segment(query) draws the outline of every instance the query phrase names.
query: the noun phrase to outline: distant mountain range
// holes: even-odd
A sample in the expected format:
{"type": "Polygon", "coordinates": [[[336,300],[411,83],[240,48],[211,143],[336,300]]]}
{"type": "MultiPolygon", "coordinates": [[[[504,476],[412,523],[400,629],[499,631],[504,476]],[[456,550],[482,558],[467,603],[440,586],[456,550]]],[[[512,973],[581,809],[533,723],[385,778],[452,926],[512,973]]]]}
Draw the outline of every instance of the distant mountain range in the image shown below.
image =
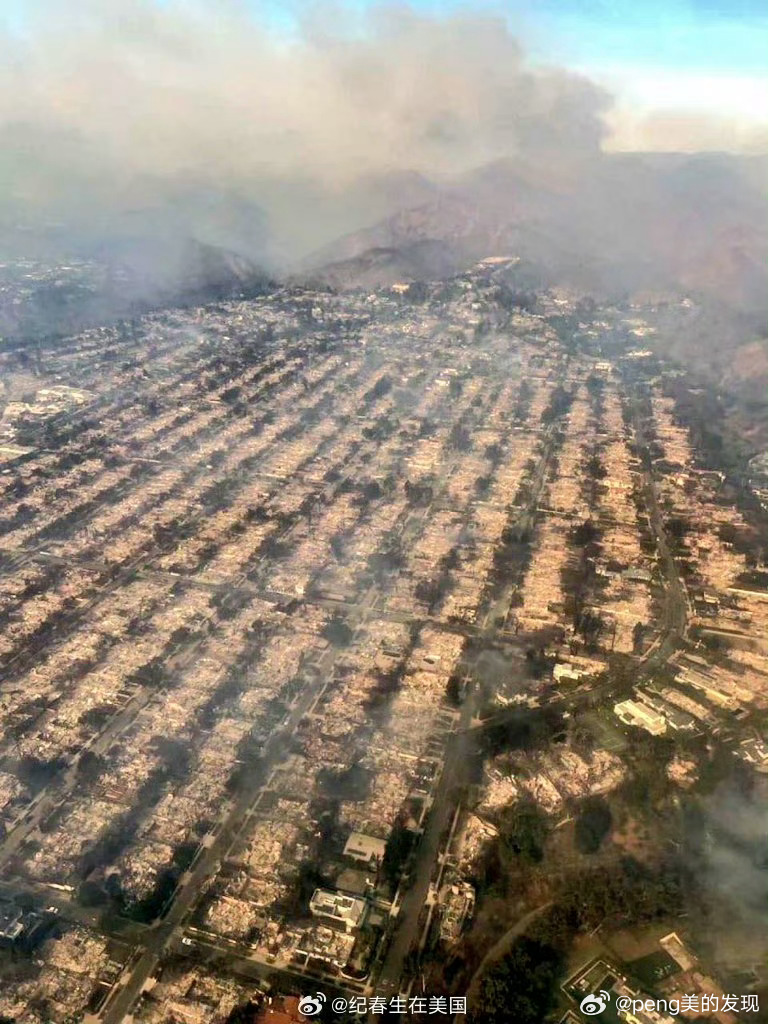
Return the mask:
{"type": "MultiPolygon", "coordinates": [[[[382,286],[400,280],[440,278],[488,255],[520,256],[526,277],[520,287],[566,286],[604,300],[650,300],[669,310],[659,317],[658,348],[713,380],[732,396],[732,411],[741,432],[758,450],[768,436],[768,225],[765,213],[768,158],[715,154],[609,154],[577,164],[533,168],[512,160],[493,163],[447,184],[421,183],[422,202],[413,202],[370,227],[351,233],[313,255],[307,262],[307,277],[340,288],[382,286]],[[694,300],[686,308],[679,305],[681,294],[694,300]]],[[[410,182],[409,196],[418,195],[417,182],[410,182]]]]}
{"type": "Polygon", "coordinates": [[[104,324],[166,307],[208,302],[235,297],[259,295],[276,286],[274,279],[250,259],[226,249],[187,238],[163,240],[144,237],[111,239],[66,257],[63,253],[53,255],[48,244],[41,254],[27,255],[24,264],[9,259],[0,270],[0,339],[18,340],[70,334],[89,326],[104,324]]]}
{"type": "Polygon", "coordinates": [[[607,154],[599,158],[561,167],[533,168],[512,160],[494,163],[441,186],[424,184],[425,201],[408,207],[313,254],[306,268],[335,286],[387,283],[400,277],[440,277],[449,269],[488,255],[516,255],[537,265],[544,281],[607,296],[645,291],[695,292],[745,311],[760,311],[768,305],[768,239],[763,182],[768,180],[768,159],[712,154],[607,154]]]}
{"type": "Polygon", "coordinates": [[[3,250],[12,260],[0,274],[0,336],[15,337],[69,333],[85,326],[171,305],[261,294],[281,279],[342,289],[448,277],[487,255],[514,255],[524,270],[523,290],[562,285],[602,300],[691,296],[690,312],[671,315],[659,343],[666,352],[706,372],[742,396],[750,416],[764,417],[768,392],[768,221],[765,217],[768,158],[711,154],[605,154],[536,166],[517,159],[497,161],[450,180],[434,181],[416,173],[362,177],[329,205],[315,204],[317,226],[328,236],[334,223],[361,223],[385,210],[389,214],[324,246],[297,265],[272,272],[264,269],[259,256],[269,250],[269,224],[256,202],[223,192],[181,188],[172,196],[151,193],[126,212],[80,222],[74,213],[68,224],[33,230],[2,227],[3,250]],[[23,301],[15,301],[20,289],[1,287],[15,254],[50,262],[53,269],[73,254],[93,261],[93,274],[43,277],[26,289],[23,301]]]}

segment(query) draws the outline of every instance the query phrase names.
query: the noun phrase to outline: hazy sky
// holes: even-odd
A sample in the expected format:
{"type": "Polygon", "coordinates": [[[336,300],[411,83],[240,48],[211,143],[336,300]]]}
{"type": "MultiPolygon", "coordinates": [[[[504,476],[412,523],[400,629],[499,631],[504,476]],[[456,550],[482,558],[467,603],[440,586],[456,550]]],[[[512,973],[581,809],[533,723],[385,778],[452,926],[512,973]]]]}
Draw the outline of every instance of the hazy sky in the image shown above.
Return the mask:
{"type": "Polygon", "coordinates": [[[765,149],[768,114],[768,6],[760,0],[702,0],[681,3],[677,0],[644,0],[640,2],[587,0],[583,2],[546,2],[534,5],[530,18],[532,47],[543,57],[555,59],[585,73],[608,86],[617,97],[616,136],[612,143],[621,148],[673,148],[675,133],[684,113],[690,115],[690,140],[678,137],[685,148],[765,149]],[[663,137],[666,124],[670,139],[663,137]]]}
{"type": "MultiPolygon", "coordinates": [[[[647,143],[667,148],[660,125],[672,125],[684,113],[691,113],[703,148],[752,149],[765,150],[768,119],[768,4],[761,0],[511,0],[507,2],[465,3],[442,0],[412,0],[411,7],[440,17],[458,11],[491,12],[504,18],[514,34],[521,38],[532,60],[562,65],[583,73],[608,87],[616,97],[617,115],[612,122],[617,134],[611,144],[619,148],[646,148],[642,130],[644,119],[650,117],[647,143]]],[[[308,8],[304,3],[269,2],[251,9],[278,29],[290,33],[308,8]]],[[[372,5],[358,0],[343,6],[359,15],[372,5]]],[[[696,131],[692,129],[689,148],[697,148],[696,131]]]]}
{"type": "MultiPolygon", "coordinates": [[[[227,221],[227,238],[246,215],[248,203],[263,210],[287,251],[299,251],[349,226],[368,222],[402,196],[391,194],[411,172],[433,179],[455,175],[499,158],[519,158],[534,166],[562,166],[608,149],[766,151],[768,141],[765,61],[768,20],[756,2],[680,4],[672,0],[569,1],[537,0],[465,5],[416,0],[408,6],[239,0],[4,0],[5,29],[0,29],[0,224],[41,220],[111,231],[116,217],[124,222],[162,209],[164,231],[175,216],[185,231],[193,207],[197,233],[227,221]],[[213,209],[224,194],[245,205],[213,209]]],[[[248,237],[259,234],[249,221],[248,237]]]]}
{"type": "MultiPolygon", "coordinates": [[[[716,148],[720,130],[723,149],[765,149],[768,120],[768,4],[763,0],[525,0],[458,2],[451,0],[411,0],[406,4],[393,3],[438,19],[456,15],[488,14],[503,19],[534,62],[555,64],[583,73],[606,87],[615,95],[614,144],[622,148],[646,148],[639,125],[643,118],[690,113],[698,123],[709,118],[711,123],[702,129],[702,148],[716,148]]],[[[153,6],[159,11],[172,12],[177,20],[230,23],[241,18],[271,33],[275,40],[300,39],[307,23],[328,22],[329,31],[361,36],[370,31],[369,11],[381,5],[362,0],[322,3],[298,0],[136,0],[136,24],[142,23],[142,11],[153,6]]],[[[116,29],[124,34],[126,49],[132,43],[131,4],[108,0],[6,0],[0,7],[0,21],[18,39],[35,40],[51,21],[74,33],[113,11],[116,29]]],[[[657,121],[648,141],[667,148],[657,121]]],[[[697,148],[695,133],[686,148],[697,148]]]]}

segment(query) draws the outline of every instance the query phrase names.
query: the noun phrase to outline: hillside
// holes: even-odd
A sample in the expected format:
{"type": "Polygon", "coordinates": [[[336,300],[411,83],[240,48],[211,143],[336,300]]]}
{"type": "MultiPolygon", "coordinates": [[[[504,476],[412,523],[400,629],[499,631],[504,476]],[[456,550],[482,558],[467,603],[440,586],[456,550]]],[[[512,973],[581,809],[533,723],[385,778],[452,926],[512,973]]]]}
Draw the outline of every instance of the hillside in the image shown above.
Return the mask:
{"type": "Polygon", "coordinates": [[[387,283],[398,264],[413,265],[414,276],[439,276],[445,265],[465,263],[493,253],[514,253],[538,264],[544,278],[606,296],[648,288],[700,293],[746,312],[761,310],[766,301],[768,238],[759,174],[767,167],[764,158],[740,158],[719,154],[694,155],[611,154],[564,168],[533,168],[510,161],[499,161],[443,185],[434,200],[402,210],[368,228],[346,236],[314,255],[312,269],[333,281],[342,262],[344,284],[354,284],[356,268],[367,285],[378,270],[380,283],[387,283]],[[413,247],[428,242],[414,262],[413,247]],[[370,250],[387,250],[373,259],[370,250]]]}

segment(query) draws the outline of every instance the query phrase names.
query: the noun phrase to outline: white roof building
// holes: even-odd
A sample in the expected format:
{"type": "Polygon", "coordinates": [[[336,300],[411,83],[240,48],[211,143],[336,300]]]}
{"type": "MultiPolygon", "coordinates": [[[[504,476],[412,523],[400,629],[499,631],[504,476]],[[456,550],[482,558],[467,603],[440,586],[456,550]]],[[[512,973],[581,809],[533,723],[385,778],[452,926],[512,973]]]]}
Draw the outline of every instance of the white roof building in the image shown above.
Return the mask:
{"type": "Polygon", "coordinates": [[[352,832],[348,839],[342,853],[354,860],[369,864],[383,860],[386,847],[385,840],[358,832],[352,832]]]}
{"type": "Polygon", "coordinates": [[[660,735],[666,732],[666,720],[663,714],[643,703],[631,700],[627,700],[614,705],[614,712],[625,724],[632,725],[642,728],[654,735],[660,735]]]}
{"type": "Polygon", "coordinates": [[[585,673],[581,670],[577,668],[569,662],[565,662],[556,664],[553,669],[553,677],[556,682],[567,681],[578,681],[585,673]]]}
{"type": "Polygon", "coordinates": [[[332,922],[347,932],[351,932],[357,929],[361,923],[367,906],[364,900],[316,888],[310,901],[309,906],[311,913],[315,916],[332,922]]]}

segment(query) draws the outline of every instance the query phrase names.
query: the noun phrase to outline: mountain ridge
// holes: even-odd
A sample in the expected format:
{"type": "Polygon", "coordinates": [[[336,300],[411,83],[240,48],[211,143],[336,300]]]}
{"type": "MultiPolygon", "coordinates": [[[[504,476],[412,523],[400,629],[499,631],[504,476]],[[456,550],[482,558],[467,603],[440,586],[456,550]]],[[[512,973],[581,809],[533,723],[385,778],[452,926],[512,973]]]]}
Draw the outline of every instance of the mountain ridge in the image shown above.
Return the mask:
{"type": "MultiPolygon", "coordinates": [[[[548,170],[545,175],[512,161],[496,161],[443,186],[434,200],[399,210],[370,226],[348,234],[313,254],[305,263],[321,280],[328,267],[331,280],[339,278],[339,264],[346,262],[344,280],[354,281],[354,261],[372,250],[391,250],[393,264],[411,265],[411,247],[428,241],[439,265],[468,263],[492,254],[515,254],[539,264],[546,277],[606,296],[652,288],[697,291],[747,311],[764,309],[768,292],[768,237],[757,168],[768,167],[768,160],[716,154],[610,154],[574,167],[548,170]]],[[[367,284],[371,282],[371,257],[366,256],[360,269],[367,284]]],[[[381,283],[388,283],[394,271],[380,259],[381,283]]],[[[424,276],[439,276],[425,260],[418,265],[424,276]]]]}

